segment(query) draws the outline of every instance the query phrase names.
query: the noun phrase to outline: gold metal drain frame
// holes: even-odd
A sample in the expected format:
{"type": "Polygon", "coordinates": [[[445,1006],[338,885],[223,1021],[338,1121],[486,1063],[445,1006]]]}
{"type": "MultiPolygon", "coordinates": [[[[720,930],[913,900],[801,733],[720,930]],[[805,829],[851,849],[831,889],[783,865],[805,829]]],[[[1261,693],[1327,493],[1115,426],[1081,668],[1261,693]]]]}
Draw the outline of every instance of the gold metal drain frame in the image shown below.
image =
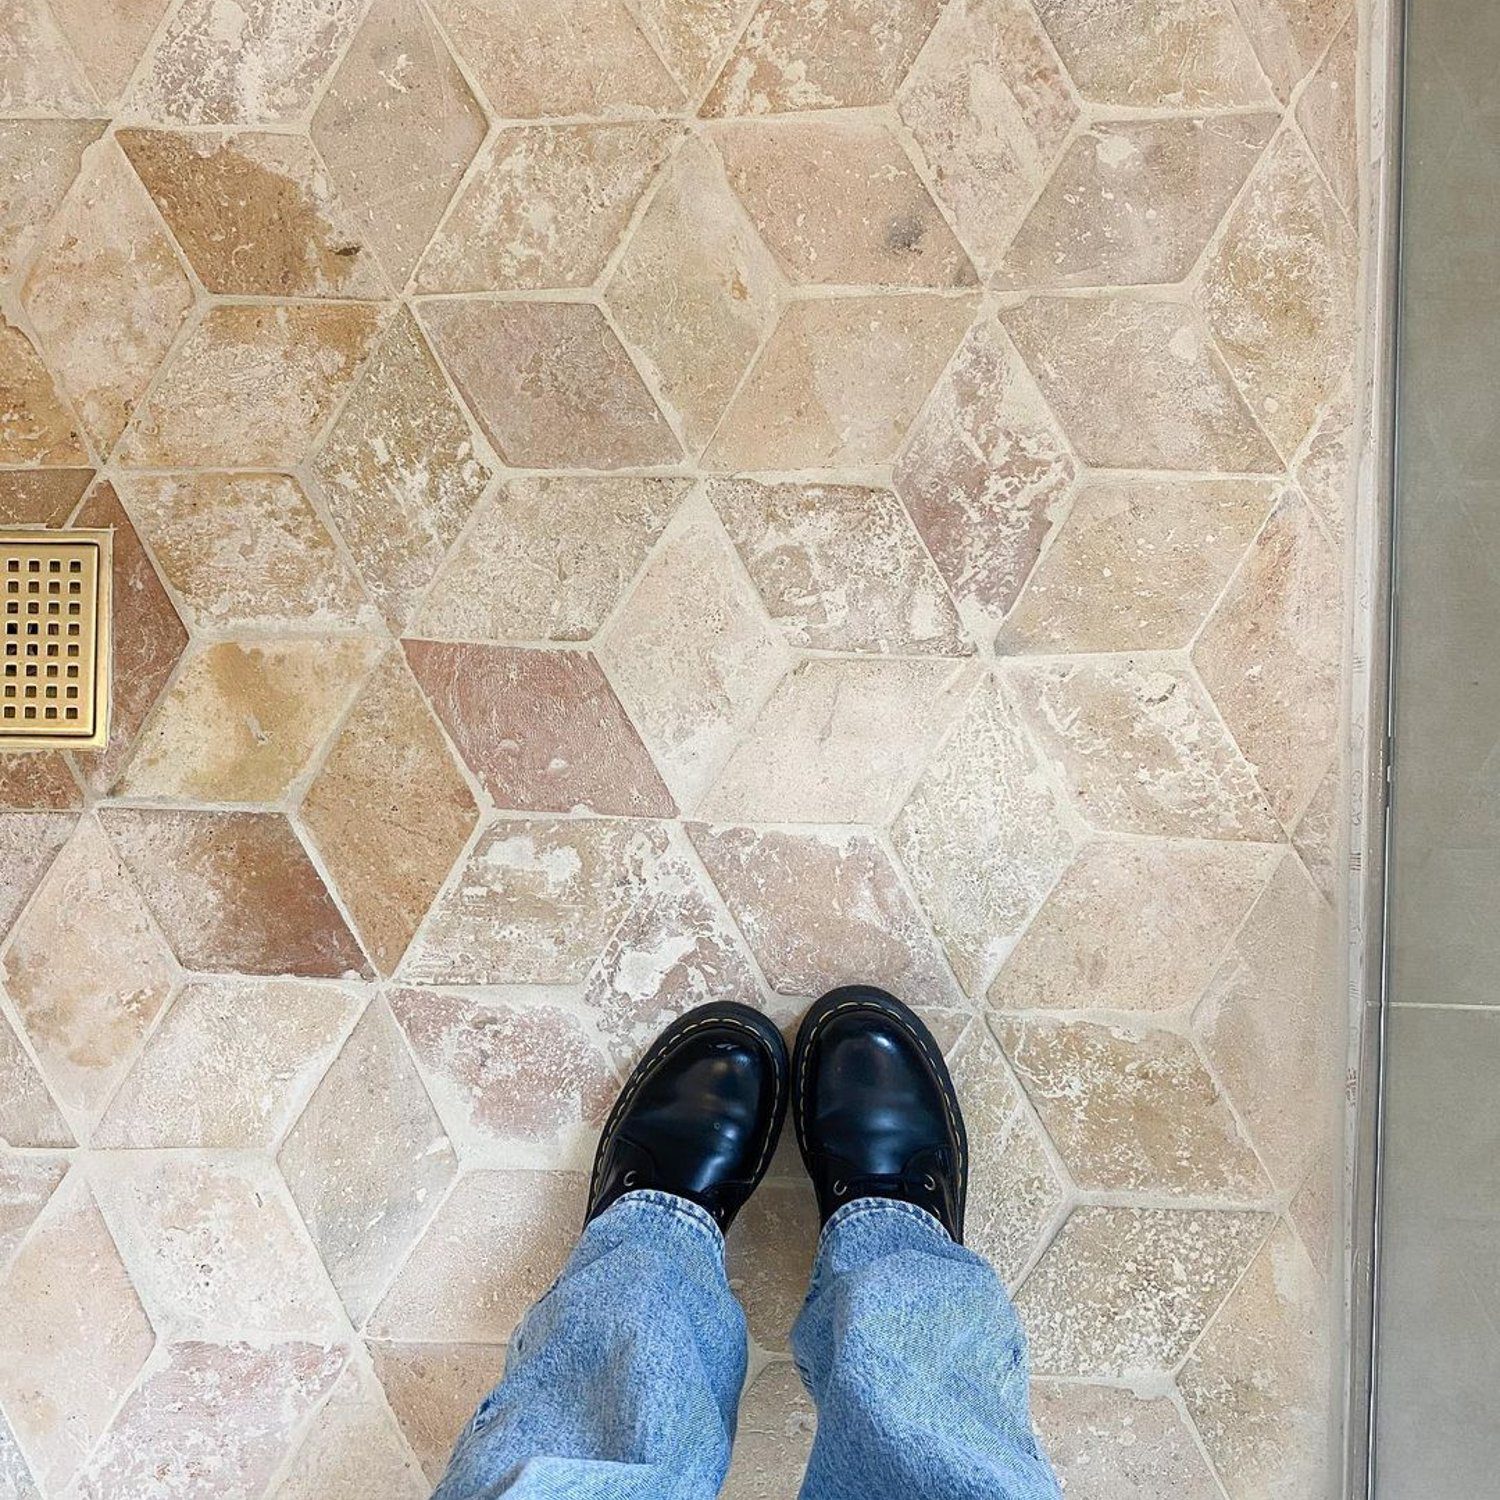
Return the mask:
{"type": "Polygon", "coordinates": [[[0,530],[0,698],[0,751],[101,748],[107,741],[110,697],[112,532],[107,530],[0,530]]]}

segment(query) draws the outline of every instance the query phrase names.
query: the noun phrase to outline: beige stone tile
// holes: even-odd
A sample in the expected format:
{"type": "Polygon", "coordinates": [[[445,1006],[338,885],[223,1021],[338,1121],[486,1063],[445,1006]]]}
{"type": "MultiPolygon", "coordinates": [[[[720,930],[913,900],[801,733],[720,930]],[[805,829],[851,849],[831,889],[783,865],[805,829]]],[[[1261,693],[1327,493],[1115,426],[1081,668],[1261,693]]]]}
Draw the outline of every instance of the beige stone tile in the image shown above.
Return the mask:
{"type": "Polygon", "coordinates": [[[32,1476],[9,1425],[0,1413],[0,1484],[6,1487],[4,1491],[11,1500],[41,1500],[41,1493],[35,1486],[32,1476]]]}
{"type": "Polygon", "coordinates": [[[1320,59],[1351,7],[1348,0],[1237,0],[1240,16],[1265,69],[1283,99],[1320,59]]]}
{"type": "Polygon", "coordinates": [[[588,304],[495,302],[482,299],[453,299],[426,303],[422,320],[457,387],[503,458],[513,466],[547,468],[571,467],[607,469],[677,463],[682,456],[679,445],[637,371],[597,307],[588,304]]]}
{"type": "Polygon", "coordinates": [[[332,977],[370,973],[363,955],[288,821],[281,814],[265,812],[221,812],[111,807],[100,812],[107,832],[140,886],[155,919],[184,967],[194,970],[332,977]]]}
{"type": "Polygon", "coordinates": [[[316,1416],[274,1492],[275,1500],[326,1500],[338,1496],[377,1495],[384,1500],[427,1500],[430,1490],[397,1424],[377,1379],[351,1362],[316,1416]]]}
{"type": "Polygon", "coordinates": [[[580,1174],[532,1171],[476,1171],[462,1176],[371,1318],[368,1332],[375,1338],[490,1343],[503,1342],[529,1306],[545,1292],[559,1272],[577,1234],[583,1211],[586,1179],[580,1174]]]}
{"type": "Polygon", "coordinates": [[[369,352],[377,334],[381,311],[371,304],[322,302],[213,306],[179,344],[116,451],[119,460],[129,466],[159,468],[199,466],[270,467],[296,465],[302,461],[369,352]]]}
{"type": "Polygon", "coordinates": [[[0,815],[0,934],[7,931],[74,830],[78,819],[61,813],[41,812],[6,812],[0,815]]]}
{"type": "Polygon", "coordinates": [[[106,123],[99,120],[0,120],[0,281],[6,281],[30,254],[48,220],[58,208],[77,175],[85,149],[102,133],[106,123]]]}
{"type": "Polygon", "coordinates": [[[708,493],[771,615],[793,646],[852,652],[907,652],[960,655],[973,653],[942,579],[899,500],[889,490],[846,485],[764,484],[746,480],[715,482],[708,493]]]}
{"type": "Polygon", "coordinates": [[[296,785],[347,709],[378,655],[377,642],[357,636],[297,639],[269,638],[210,644],[189,657],[139,739],[136,751],[116,786],[124,796],[222,803],[277,803],[296,785]]]}
{"type": "Polygon", "coordinates": [[[403,965],[402,977],[419,984],[581,984],[636,899],[664,845],[663,835],[649,825],[611,820],[516,818],[498,820],[483,832],[459,874],[439,900],[403,965]]]}
{"type": "Polygon", "coordinates": [[[309,107],[317,88],[354,32],[362,9],[357,0],[237,0],[229,12],[213,0],[184,0],[159,36],[125,101],[127,114],[191,125],[280,123],[292,121],[309,107]]]}
{"type": "Polygon", "coordinates": [[[1292,494],[1277,507],[1193,648],[1193,661],[1238,744],[1253,767],[1274,811],[1284,824],[1292,825],[1311,799],[1337,750],[1343,652],[1341,567],[1306,504],[1292,494]]]}
{"type": "Polygon", "coordinates": [[[1083,1207],[1074,1211],[1018,1294],[1017,1307],[1029,1336],[1033,1369],[1040,1375],[1127,1376],[1172,1370],[1203,1331],[1263,1241],[1274,1221],[1268,1214],[1238,1211],[1083,1207]]]}
{"type": "Polygon", "coordinates": [[[1329,1429],[1337,1421],[1329,1379],[1328,1316],[1321,1281],[1301,1244],[1285,1225],[1279,1225],[1184,1366],[1179,1378],[1184,1400],[1231,1500],[1246,1500],[1270,1494],[1319,1494],[1331,1483],[1329,1429]]]}
{"type": "Polygon", "coordinates": [[[1346,376],[1337,394],[1316,425],[1308,445],[1295,466],[1295,476],[1301,490],[1327,528],[1337,550],[1344,547],[1349,517],[1356,503],[1359,430],[1351,376],[1346,376]]]}
{"type": "Polygon", "coordinates": [[[1092,479],[1079,488],[1069,513],[999,633],[997,647],[1001,652],[1053,654],[1157,650],[1188,647],[1268,514],[1275,492],[1271,485],[1245,480],[1177,480],[1124,477],[1092,479]]]}
{"type": "Polygon", "coordinates": [[[1073,793],[1085,818],[1099,830],[1173,837],[1276,839],[1280,831],[1250,768],[1223,727],[1208,698],[1190,672],[1168,660],[1123,657],[1116,660],[1021,665],[1017,658],[1005,673],[1030,727],[1073,793]]]}
{"type": "Polygon", "coordinates": [[[1188,274],[1250,173],[1279,121],[1272,113],[1098,123],[1073,140],[1005,255],[1001,282],[1017,287],[1116,286],[1177,282],[1188,274]]]}
{"type": "Polygon", "coordinates": [[[596,280],[619,241],[641,195],[661,167],[678,135],[677,127],[665,122],[510,127],[497,133],[422,260],[417,277],[420,289],[437,292],[516,291],[589,286],[596,280]]]}
{"type": "Polygon", "coordinates": [[[166,1340],[210,1338],[336,1337],[342,1322],[339,1304],[272,1163],[258,1156],[208,1161],[155,1153],[127,1152],[92,1159],[89,1176],[94,1193],[157,1335],[166,1340]]]}
{"type": "Polygon", "coordinates": [[[266,1151],[274,1149],[310,1096],[363,1003],[363,997],[352,989],[308,982],[210,979],[189,981],[178,994],[93,1132],[92,1145],[101,1148],[195,1148],[266,1151]]]}
{"type": "Polygon", "coordinates": [[[278,1163],[329,1275],[356,1326],[363,1323],[413,1243],[429,1221],[457,1171],[456,1159],[386,1002],[376,998],[358,1024],[279,1151],[278,1163]]]}
{"type": "Polygon", "coordinates": [[[415,623],[416,632],[426,637],[480,641],[586,641],[603,625],[665,527],[690,484],[684,479],[623,476],[535,476],[509,479],[487,498],[435,579],[415,623]]]}
{"type": "Polygon", "coordinates": [[[301,806],[302,818],[373,959],[383,972],[393,971],[475,826],[478,811],[468,786],[453,761],[437,725],[398,653],[391,653],[365,685],[301,806]]]}
{"type": "Polygon", "coordinates": [[[1125,9],[1110,0],[1036,0],[1036,7],[1076,85],[1087,98],[1101,104],[1163,108],[1200,108],[1241,106],[1268,102],[1266,83],[1230,0],[1139,0],[1125,9]]]}
{"type": "Polygon", "coordinates": [[[80,0],[48,0],[51,12],[101,101],[110,104],[118,99],[172,0],[80,0]]]}
{"type": "Polygon", "coordinates": [[[580,651],[529,649],[493,645],[406,641],[406,659],[459,752],[499,808],[536,812],[581,810],[630,816],[672,816],[676,810],[671,795],[592,654],[580,651]]]}
{"type": "Polygon", "coordinates": [[[765,1367],[748,1385],[741,1403],[733,1458],[721,1500],[780,1500],[797,1492],[809,1457],[816,1426],[816,1413],[793,1364],[778,1363],[765,1367]]]}
{"type": "Polygon", "coordinates": [[[0,1160],[0,1269],[7,1265],[33,1223],[63,1179],[68,1163],[60,1158],[8,1157],[0,1160]]]}
{"type": "Polygon", "coordinates": [[[372,250],[396,285],[405,284],[485,135],[486,120],[433,21],[422,7],[399,0],[374,0],[320,103],[311,124],[311,137],[348,205],[362,225],[372,250]]]}
{"type": "Polygon", "coordinates": [[[1233,381],[1204,324],[1192,308],[1177,303],[1115,296],[1082,298],[1034,298],[1000,315],[1079,455],[1090,466],[1260,473],[1280,471],[1282,464],[1233,381]],[[1129,382],[1118,379],[1121,370],[1133,372],[1129,382]]]}
{"type": "Polygon", "coordinates": [[[331,514],[371,592],[393,629],[402,629],[494,474],[412,315],[403,308],[393,320],[315,460],[313,471],[331,514]]]}
{"type": "Polygon", "coordinates": [[[1345,372],[1355,331],[1357,248],[1351,229],[1298,139],[1288,131],[1277,138],[1250,182],[1205,265],[1199,300],[1223,357],[1267,433],[1288,456],[1302,443],[1345,372]]]}
{"type": "Polygon", "coordinates": [[[689,96],[696,97],[708,85],[732,42],[737,38],[747,14],[756,0],[696,0],[690,5],[682,5],[676,0],[639,0],[632,10],[645,35],[689,96]]]}
{"type": "Polygon", "coordinates": [[[436,1484],[444,1472],[456,1440],[484,1396],[500,1381],[506,1349],[498,1345],[423,1342],[408,1343],[371,1342],[369,1347],[374,1367],[403,1433],[418,1458],[429,1484],[436,1484]]]}
{"type": "Polygon", "coordinates": [[[881,823],[891,816],[964,701],[972,679],[963,666],[939,659],[806,659],[781,681],[702,804],[701,815],[714,821],[847,822],[881,823]]]}
{"type": "Polygon", "coordinates": [[[1221,1500],[1219,1490],[1193,1436],[1170,1397],[1142,1397],[1125,1388],[1043,1381],[1032,1386],[1032,1415],[1042,1444],[1070,1500],[1217,1500],[1221,1500]]]}
{"type": "Polygon", "coordinates": [[[27,334],[6,320],[0,319],[0,462],[17,464],[74,465],[88,462],[88,457],[71,413],[27,334]]]}
{"type": "Polygon", "coordinates": [[[1245,1123],[1277,1187],[1290,1192],[1300,1185],[1310,1164],[1333,1137],[1341,1104],[1345,1021],[1337,977],[1337,923],[1293,854],[1287,851],[1226,954],[1193,1018],[1210,1062],[1245,1123]]]}
{"type": "Polygon", "coordinates": [[[1165,1192],[1194,1198],[1215,1197],[1241,1201],[1264,1197],[1270,1188],[1224,1097],[1190,1043],[1175,1033],[1142,1027],[1035,1019],[997,1021],[995,1031],[1031,1102],[1076,1184],[1084,1190],[1165,1192]]]}
{"type": "Polygon", "coordinates": [[[373,624],[373,614],[358,580],[340,555],[329,532],[293,475],[268,473],[131,474],[120,479],[132,517],[160,570],[198,627],[249,632],[288,622],[312,629],[373,624]]]}
{"type": "Polygon", "coordinates": [[[929,764],[892,827],[892,840],[961,983],[972,994],[981,995],[998,960],[1072,857],[1076,838],[1074,821],[1049,782],[1041,760],[1021,724],[1012,699],[988,677],[975,688],[952,735],[929,764]]]}
{"type": "Polygon", "coordinates": [[[1357,70],[1359,50],[1358,9],[1350,7],[1345,21],[1297,103],[1296,118],[1341,207],[1352,223],[1358,214],[1360,199],[1360,156],[1357,70]]]}
{"type": "Polygon", "coordinates": [[[1043,1243],[1047,1230],[1063,1206],[1064,1188],[1048,1156],[1040,1132],[1005,1070],[993,1038],[979,1022],[966,1033],[950,1060],[969,1138],[970,1178],[964,1242],[988,1258],[1012,1287],[1043,1243]]]}
{"type": "Polygon", "coordinates": [[[753,114],[882,103],[891,97],[918,54],[941,8],[937,0],[891,0],[877,5],[870,0],[835,0],[811,9],[792,0],[762,0],[711,90],[702,112],[711,115],[753,114]]]}
{"type": "Polygon", "coordinates": [[[933,201],[892,130],[879,121],[861,117],[812,117],[769,121],[741,120],[718,127],[712,138],[726,166],[728,178],[758,230],[789,277],[796,282],[953,288],[977,285],[977,273],[933,201]]]}
{"type": "Polygon", "coordinates": [[[605,299],[625,338],[647,362],[661,396],[678,415],[690,447],[696,452],[708,442],[734,391],[776,315],[781,278],[773,260],[726,181],[722,162],[707,144],[693,136],[677,152],[637,224],[605,290],[605,299]]]}
{"type": "Polygon", "coordinates": [[[44,469],[15,469],[0,471],[0,525],[23,527],[60,527],[66,525],[94,474],[90,468],[48,468],[44,469]]]}
{"type": "Polygon", "coordinates": [[[76,1172],[54,1194],[0,1282],[0,1304],[9,1309],[0,1329],[0,1394],[9,1423],[27,1455],[38,1483],[49,1493],[61,1493],[102,1433],[152,1350],[154,1334],[82,1174],[76,1172]]]}
{"type": "Polygon", "coordinates": [[[757,593],[744,576],[721,523],[707,504],[690,501],[673,533],[660,548],[597,644],[599,660],[680,807],[696,807],[773,689],[792,664],[792,654],[773,625],[757,593]]]}
{"type": "Polygon", "coordinates": [[[580,1016],[555,1005],[457,996],[430,990],[403,989],[393,992],[389,1002],[426,1079],[428,1090],[451,1132],[470,1155],[514,1159],[517,1166],[562,1165],[584,1162],[619,1088],[606,1057],[580,1016]]]}
{"type": "Polygon", "coordinates": [[[1336,906],[1342,866],[1343,821],[1347,814],[1340,768],[1335,760],[1321,780],[1292,832],[1293,843],[1307,868],[1315,886],[1326,901],[1336,906]]]}
{"type": "Polygon", "coordinates": [[[1137,842],[1102,839],[1089,842],[1059,880],[1004,965],[990,993],[990,1004],[1002,1010],[1090,1010],[1156,1012],[1179,1010],[1196,1003],[1238,927],[1248,913],[1278,860],[1274,847],[1254,844],[1137,842]]]}
{"type": "Polygon", "coordinates": [[[142,1040],[170,994],[175,973],[138,890],[97,823],[88,816],[58,856],[16,928],[0,962],[0,975],[43,1071],[59,1101],[82,1121],[93,1120],[134,1058],[142,1040]]]}
{"type": "Polygon", "coordinates": [[[563,0],[542,8],[523,0],[435,0],[434,9],[461,57],[470,65],[496,117],[509,120],[581,115],[611,116],[673,111],[683,105],[682,91],[651,47],[623,0],[563,0]]]}
{"type": "Polygon", "coordinates": [[[381,297],[387,285],[360,227],[342,201],[307,137],[263,132],[175,131],[127,128],[116,137],[207,291],[229,295],[381,297]]]}
{"type": "Polygon", "coordinates": [[[973,318],[971,301],[928,293],[896,296],[859,296],[790,303],[730,406],[702,461],[711,470],[785,470],[793,468],[872,465],[889,461],[973,318]]]}
{"type": "Polygon", "coordinates": [[[97,100],[44,0],[5,0],[0,12],[5,45],[0,55],[0,110],[6,113],[38,111],[62,114],[87,114],[97,110],[97,100]]]}
{"type": "Polygon", "coordinates": [[[694,825],[689,830],[694,845],[773,989],[784,995],[815,997],[840,983],[863,981],[881,985],[911,1003],[955,1007],[963,1003],[918,908],[903,889],[886,853],[867,830],[794,832],[694,825]]]}
{"type": "Polygon", "coordinates": [[[971,331],[925,407],[893,469],[893,484],[965,615],[976,628],[989,629],[1013,603],[1057,518],[1064,513],[1076,467],[1056,426],[1014,350],[996,322],[986,318],[971,331]]]}
{"type": "Polygon", "coordinates": [[[261,1494],[290,1449],[294,1436],[338,1379],[348,1357],[343,1346],[311,1342],[278,1342],[265,1345],[191,1341],[161,1346],[80,1475],[75,1492],[79,1500],[114,1500],[123,1495],[261,1494]]]}
{"type": "Polygon", "coordinates": [[[818,1209],[809,1181],[763,1182],[740,1214],[726,1239],[726,1265],[730,1286],[745,1308],[751,1337],[759,1348],[784,1352],[789,1346],[791,1329],[806,1295],[820,1228],[818,1209]]]}
{"type": "Polygon", "coordinates": [[[4,1014],[0,1012],[0,1141],[14,1148],[67,1148],[76,1143],[37,1069],[4,1014]]]}

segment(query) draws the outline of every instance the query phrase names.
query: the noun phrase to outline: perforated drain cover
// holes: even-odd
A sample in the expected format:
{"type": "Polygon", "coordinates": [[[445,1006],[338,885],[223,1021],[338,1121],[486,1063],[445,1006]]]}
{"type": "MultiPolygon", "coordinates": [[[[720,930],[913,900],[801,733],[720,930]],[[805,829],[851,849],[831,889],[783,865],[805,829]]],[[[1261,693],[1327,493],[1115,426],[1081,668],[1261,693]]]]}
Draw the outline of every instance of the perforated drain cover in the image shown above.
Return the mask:
{"type": "Polygon", "coordinates": [[[111,531],[13,531],[0,530],[0,596],[3,600],[3,663],[0,667],[0,750],[99,747],[105,743],[108,730],[110,631],[111,531]]]}

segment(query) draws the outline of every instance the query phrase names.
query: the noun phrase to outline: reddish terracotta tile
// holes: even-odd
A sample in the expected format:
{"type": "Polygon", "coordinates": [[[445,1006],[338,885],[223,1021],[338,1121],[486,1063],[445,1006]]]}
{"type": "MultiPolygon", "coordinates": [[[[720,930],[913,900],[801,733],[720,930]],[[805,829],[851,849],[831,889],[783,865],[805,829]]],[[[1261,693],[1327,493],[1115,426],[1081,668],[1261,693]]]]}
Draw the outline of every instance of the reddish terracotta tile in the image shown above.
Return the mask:
{"type": "Polygon", "coordinates": [[[100,812],[106,830],[139,884],[154,916],[183,966],[195,970],[330,977],[369,972],[362,953],[287,820],[277,813],[151,810],[114,807],[100,812]]]}
{"type": "Polygon", "coordinates": [[[529,650],[498,646],[409,641],[405,645],[408,662],[459,751],[499,807],[530,811],[569,811],[580,808],[632,816],[673,816],[676,806],[593,657],[584,652],[529,650]]]}
{"type": "Polygon", "coordinates": [[[33,527],[61,527],[67,523],[94,474],[92,469],[56,469],[0,470],[0,526],[33,527]]]}
{"type": "Polygon", "coordinates": [[[73,1136],[35,1065],[4,1015],[0,1013],[0,1142],[17,1149],[34,1148],[66,1148],[75,1145],[73,1136]]]}
{"type": "Polygon", "coordinates": [[[27,752],[0,756],[0,809],[19,811],[57,811],[81,808],[83,799],[82,792],[70,769],[65,755],[60,752],[27,752]]]}
{"type": "Polygon", "coordinates": [[[27,259],[40,234],[77,176],[84,151],[104,131],[105,121],[15,120],[0,122],[0,281],[8,281],[20,264],[27,259]]]}
{"type": "Polygon", "coordinates": [[[39,0],[7,0],[4,12],[6,46],[0,58],[0,110],[7,113],[39,111],[64,114],[87,114],[97,109],[97,101],[47,6],[39,0]]]}
{"type": "Polygon", "coordinates": [[[409,1343],[370,1342],[369,1347],[374,1367],[403,1433],[419,1461],[429,1485],[440,1481],[457,1440],[484,1396],[500,1381],[506,1351],[502,1345],[423,1342],[409,1343]]]}
{"type": "MultiPolygon", "coordinates": [[[[0,1269],[7,1265],[33,1223],[65,1175],[68,1163],[62,1159],[16,1157],[0,1160],[0,1269]]],[[[0,1465],[0,1476],[5,1472],[0,1465]]]]}
{"type": "Polygon", "coordinates": [[[28,336],[9,322],[0,320],[0,462],[17,464],[78,465],[89,461],[73,418],[28,336]]]}

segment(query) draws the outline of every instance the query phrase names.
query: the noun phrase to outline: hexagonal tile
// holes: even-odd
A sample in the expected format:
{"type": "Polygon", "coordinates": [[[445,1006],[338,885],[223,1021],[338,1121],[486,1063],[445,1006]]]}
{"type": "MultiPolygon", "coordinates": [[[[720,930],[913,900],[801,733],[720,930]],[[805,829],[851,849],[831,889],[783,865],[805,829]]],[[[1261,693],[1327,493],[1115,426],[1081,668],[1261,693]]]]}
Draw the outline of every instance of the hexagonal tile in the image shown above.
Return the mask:
{"type": "Polygon", "coordinates": [[[0,463],[74,465],[89,462],[73,416],[61,398],[52,376],[47,372],[29,336],[6,320],[0,317],[0,463]]]}
{"type": "Polygon", "coordinates": [[[14,120],[0,122],[0,281],[6,281],[29,255],[45,225],[58,208],[79,170],[84,151],[105,129],[104,121],[14,120]]]}

